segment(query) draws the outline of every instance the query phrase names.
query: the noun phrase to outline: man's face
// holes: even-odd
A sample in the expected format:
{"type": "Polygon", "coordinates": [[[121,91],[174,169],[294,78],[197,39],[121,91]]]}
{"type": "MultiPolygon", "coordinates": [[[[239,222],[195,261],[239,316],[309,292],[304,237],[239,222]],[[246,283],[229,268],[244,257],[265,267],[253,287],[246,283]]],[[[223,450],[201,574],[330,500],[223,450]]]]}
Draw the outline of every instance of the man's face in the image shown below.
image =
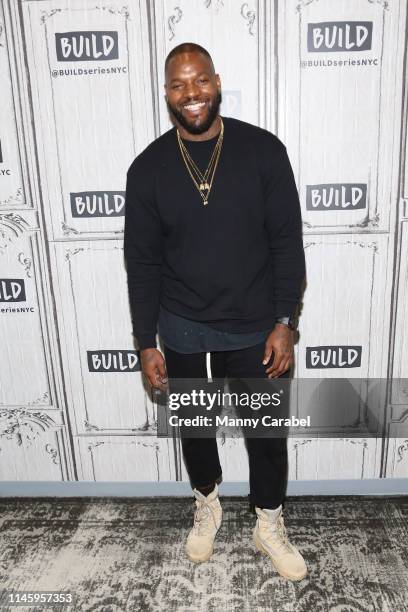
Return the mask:
{"type": "Polygon", "coordinates": [[[170,60],[166,73],[166,82],[165,87],[167,104],[170,111],[178,122],[191,134],[200,134],[207,131],[211,126],[218,114],[221,101],[221,85],[219,76],[215,74],[211,63],[205,55],[196,52],[178,54],[170,60]]]}

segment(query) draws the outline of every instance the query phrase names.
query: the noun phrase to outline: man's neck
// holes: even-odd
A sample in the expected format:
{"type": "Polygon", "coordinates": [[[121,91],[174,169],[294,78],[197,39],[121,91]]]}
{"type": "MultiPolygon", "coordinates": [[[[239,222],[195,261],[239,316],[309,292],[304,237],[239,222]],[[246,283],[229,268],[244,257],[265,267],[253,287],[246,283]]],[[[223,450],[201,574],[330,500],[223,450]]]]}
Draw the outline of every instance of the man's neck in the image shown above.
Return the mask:
{"type": "Polygon", "coordinates": [[[218,114],[208,130],[200,134],[192,134],[182,126],[176,121],[176,124],[181,137],[186,140],[197,141],[204,141],[209,140],[217,136],[221,129],[221,118],[218,114]]]}

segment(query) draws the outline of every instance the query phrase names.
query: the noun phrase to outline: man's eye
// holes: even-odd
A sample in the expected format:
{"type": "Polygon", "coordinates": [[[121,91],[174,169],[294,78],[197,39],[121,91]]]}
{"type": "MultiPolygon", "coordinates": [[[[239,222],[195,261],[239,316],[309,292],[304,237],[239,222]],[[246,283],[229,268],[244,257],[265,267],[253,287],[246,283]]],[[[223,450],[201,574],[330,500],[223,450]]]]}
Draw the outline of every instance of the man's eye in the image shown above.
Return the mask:
{"type": "Polygon", "coordinates": [[[176,84],[178,85],[173,85],[172,89],[179,89],[183,86],[180,84],[176,84]]]}
{"type": "Polygon", "coordinates": [[[203,84],[208,82],[208,79],[199,79],[199,82],[203,84]]]}

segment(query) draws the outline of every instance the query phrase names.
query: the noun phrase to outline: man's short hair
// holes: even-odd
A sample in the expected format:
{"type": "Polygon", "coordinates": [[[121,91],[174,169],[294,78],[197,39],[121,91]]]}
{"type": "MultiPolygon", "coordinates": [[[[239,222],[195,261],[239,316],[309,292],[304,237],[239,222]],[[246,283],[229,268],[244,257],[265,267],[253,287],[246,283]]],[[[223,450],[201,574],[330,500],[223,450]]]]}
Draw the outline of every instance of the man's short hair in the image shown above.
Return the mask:
{"type": "Polygon", "coordinates": [[[187,43],[182,43],[173,48],[169,53],[166,58],[165,63],[165,72],[167,71],[168,65],[170,60],[174,57],[180,54],[185,53],[190,53],[194,52],[202,54],[208,58],[211,64],[213,71],[214,69],[214,65],[210,54],[205,48],[198,44],[194,43],[186,42],[187,43]]]}

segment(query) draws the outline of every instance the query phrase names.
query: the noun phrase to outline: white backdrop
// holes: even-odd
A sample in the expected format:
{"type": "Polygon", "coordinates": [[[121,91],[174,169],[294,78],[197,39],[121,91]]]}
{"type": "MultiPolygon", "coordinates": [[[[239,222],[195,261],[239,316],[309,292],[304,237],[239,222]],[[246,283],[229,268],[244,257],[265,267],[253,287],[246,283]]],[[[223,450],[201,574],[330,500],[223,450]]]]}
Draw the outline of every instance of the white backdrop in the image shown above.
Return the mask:
{"type": "MultiPolygon", "coordinates": [[[[301,199],[308,281],[303,302],[295,372],[296,377],[408,378],[408,282],[407,65],[407,3],[403,0],[249,0],[120,0],[3,0],[0,9],[0,74],[2,87],[0,123],[0,480],[187,481],[178,440],[156,438],[156,407],[144,387],[131,328],[123,253],[124,194],[127,168],[138,153],[170,127],[163,95],[163,61],[171,48],[184,41],[199,42],[211,52],[223,86],[223,114],[257,124],[275,133],[287,145],[301,199]],[[322,368],[330,348],[357,347],[360,366],[322,368]]],[[[289,440],[291,480],[402,477],[408,475],[408,440],[394,437],[398,422],[408,418],[408,389],[391,387],[382,402],[393,420],[383,439],[289,440]]],[[[225,481],[243,481],[249,476],[243,440],[221,440],[219,445],[225,481]]]]}

